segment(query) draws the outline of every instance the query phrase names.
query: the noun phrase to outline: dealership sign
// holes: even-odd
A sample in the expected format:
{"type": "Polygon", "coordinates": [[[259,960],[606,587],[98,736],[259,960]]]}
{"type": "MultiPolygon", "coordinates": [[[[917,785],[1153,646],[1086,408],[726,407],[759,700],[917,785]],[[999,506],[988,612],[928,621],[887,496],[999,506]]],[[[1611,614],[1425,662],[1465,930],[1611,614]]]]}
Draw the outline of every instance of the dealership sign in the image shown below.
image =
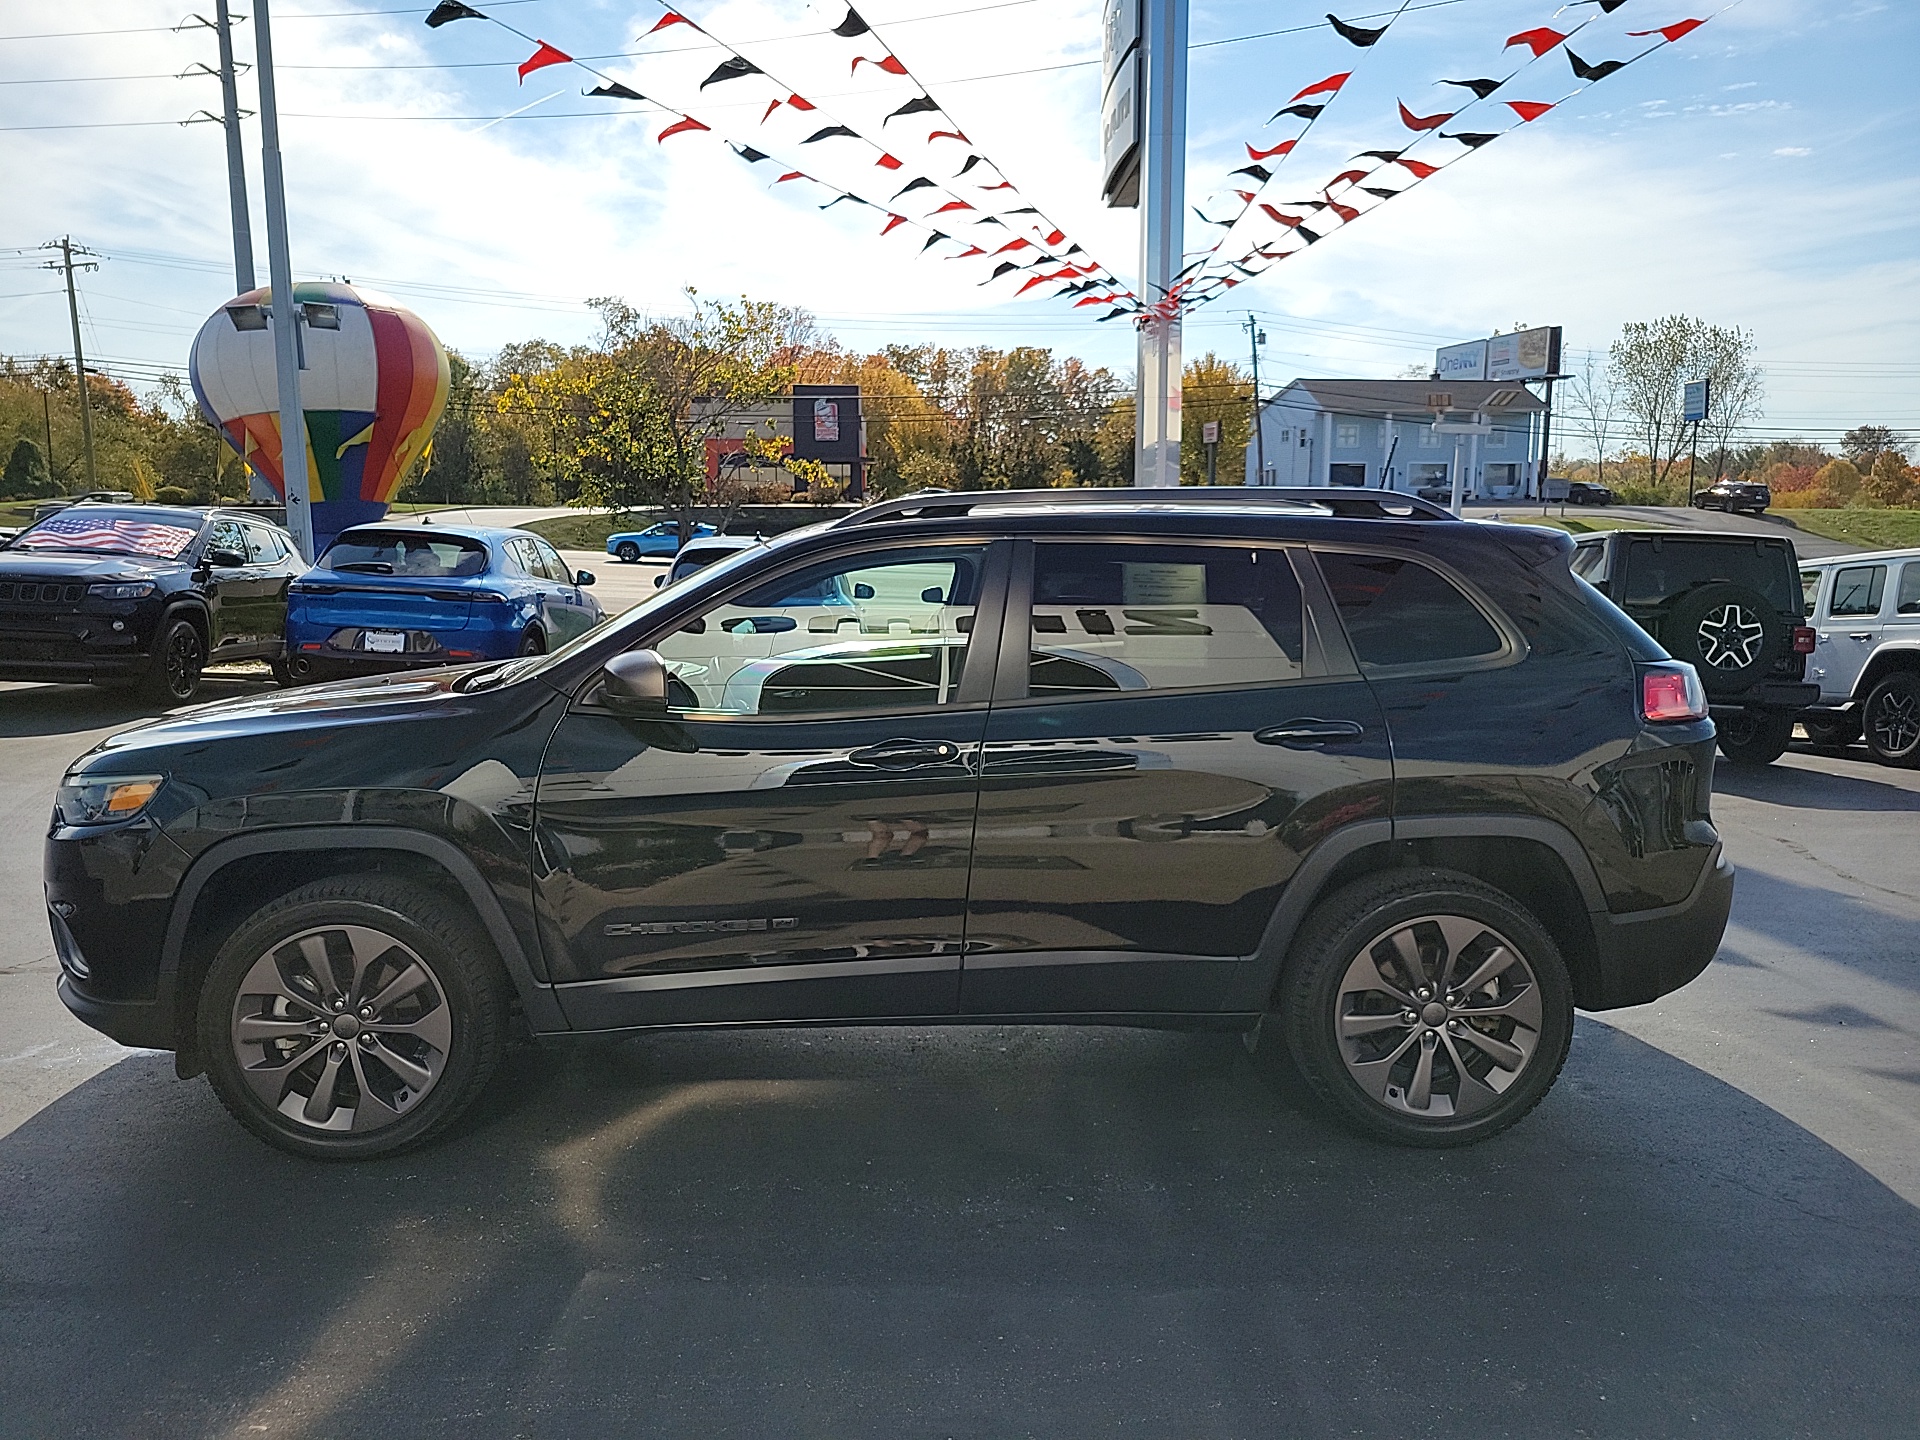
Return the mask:
{"type": "Polygon", "coordinates": [[[1110,207],[1130,207],[1138,203],[1141,114],[1138,95],[1141,0],[1106,0],[1103,16],[1103,94],[1101,117],[1102,192],[1110,207]]]}
{"type": "Polygon", "coordinates": [[[1522,381],[1542,379],[1559,373],[1562,327],[1555,326],[1531,329],[1441,348],[1436,353],[1437,378],[1444,380],[1522,381]]]}

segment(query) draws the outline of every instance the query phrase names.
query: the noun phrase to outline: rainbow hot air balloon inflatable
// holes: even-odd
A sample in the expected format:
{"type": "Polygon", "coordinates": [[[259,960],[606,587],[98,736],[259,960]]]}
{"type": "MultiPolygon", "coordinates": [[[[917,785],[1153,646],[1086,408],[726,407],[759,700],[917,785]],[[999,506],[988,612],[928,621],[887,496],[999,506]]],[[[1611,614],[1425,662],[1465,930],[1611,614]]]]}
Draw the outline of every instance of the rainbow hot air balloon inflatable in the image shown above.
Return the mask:
{"type": "MultiPolygon", "coordinates": [[[[307,430],[312,521],[317,549],[345,528],[381,518],[401,481],[424,452],[446,403],[451,372],[444,347],[422,319],[391,301],[335,281],[295,283],[294,299],[301,312],[306,366],[300,376],[301,403],[307,430]]],[[[273,297],[264,286],[232,299],[203,324],[192,346],[188,368],[199,407],[249,465],[285,497],[273,333],[266,314],[273,297]]]]}

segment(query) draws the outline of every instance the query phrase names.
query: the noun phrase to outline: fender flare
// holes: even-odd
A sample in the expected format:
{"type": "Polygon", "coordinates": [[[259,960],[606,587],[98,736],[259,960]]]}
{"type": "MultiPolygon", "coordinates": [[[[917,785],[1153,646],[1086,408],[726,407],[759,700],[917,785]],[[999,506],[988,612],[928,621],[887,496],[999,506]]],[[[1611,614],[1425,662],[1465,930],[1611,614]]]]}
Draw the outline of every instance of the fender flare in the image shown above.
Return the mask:
{"type": "Polygon", "coordinates": [[[498,951],[535,1034],[570,1029],[550,986],[537,979],[533,968],[497,897],[470,858],[450,841],[430,833],[396,827],[318,826],[265,830],[218,841],[194,859],[177,889],[162,946],[160,969],[163,989],[172,989],[183,958],[188,925],[200,895],[221,871],[236,860],[264,854],[346,849],[403,851],[434,861],[458,883],[498,951]]]}

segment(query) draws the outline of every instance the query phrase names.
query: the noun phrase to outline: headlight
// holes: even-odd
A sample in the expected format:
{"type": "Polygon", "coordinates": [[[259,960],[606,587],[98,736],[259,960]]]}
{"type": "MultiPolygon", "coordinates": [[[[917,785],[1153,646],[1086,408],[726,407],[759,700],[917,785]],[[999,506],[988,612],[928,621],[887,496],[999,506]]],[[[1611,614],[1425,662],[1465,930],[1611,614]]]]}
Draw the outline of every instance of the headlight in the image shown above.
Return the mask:
{"type": "Polygon", "coordinates": [[[155,587],[152,582],[97,583],[89,587],[89,594],[97,598],[113,600],[129,600],[143,598],[153,593],[155,587]]]}
{"type": "Polygon", "coordinates": [[[154,798],[164,781],[164,776],[66,777],[56,795],[56,810],[64,824],[78,826],[121,822],[137,817],[154,798]]]}

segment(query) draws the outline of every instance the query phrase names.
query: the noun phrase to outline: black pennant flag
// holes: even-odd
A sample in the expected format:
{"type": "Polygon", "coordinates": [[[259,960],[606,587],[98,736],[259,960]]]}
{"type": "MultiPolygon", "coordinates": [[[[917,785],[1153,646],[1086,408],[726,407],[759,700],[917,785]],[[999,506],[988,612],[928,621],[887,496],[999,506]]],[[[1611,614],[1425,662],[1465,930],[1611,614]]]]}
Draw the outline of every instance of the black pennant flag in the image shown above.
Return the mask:
{"type": "Polygon", "coordinates": [[[635,101],[644,101],[646,97],[622,83],[615,81],[610,81],[582,94],[591,97],[616,98],[635,101]]]}
{"type": "Polygon", "coordinates": [[[924,95],[907,102],[883,119],[883,126],[894,118],[920,113],[938,113],[941,109],[938,103],[924,95]]]}
{"type": "Polygon", "coordinates": [[[721,63],[701,84],[698,88],[703,90],[711,84],[755,74],[763,73],[758,66],[741,57],[735,56],[721,63]]]}
{"type": "Polygon", "coordinates": [[[1375,44],[1385,32],[1387,27],[1366,28],[1346,23],[1328,12],[1326,19],[1340,36],[1360,48],[1368,48],[1375,44]]]}
{"type": "Polygon", "coordinates": [[[1325,108],[1325,104],[1301,104],[1290,106],[1276,112],[1267,123],[1271,123],[1284,115],[1290,115],[1309,120],[1316,118],[1325,108]]]}
{"type": "Polygon", "coordinates": [[[827,138],[841,136],[858,138],[858,132],[844,125],[834,125],[819,130],[801,143],[806,144],[814,143],[827,138]]]}
{"type": "Polygon", "coordinates": [[[857,204],[865,205],[869,203],[857,196],[851,194],[843,193],[823,205],[816,207],[822,210],[828,209],[844,201],[851,201],[857,204]]]}
{"type": "Polygon", "coordinates": [[[1354,158],[1378,158],[1384,163],[1390,163],[1398,159],[1403,152],[1399,150],[1374,150],[1358,153],[1354,158]]]}
{"type": "Polygon", "coordinates": [[[895,200],[906,194],[921,188],[931,188],[935,185],[929,178],[920,177],[910,181],[898,191],[891,198],[895,200]]]}
{"type": "Polygon", "coordinates": [[[979,282],[980,285],[986,285],[999,278],[1004,274],[1018,270],[1020,267],[1011,262],[1002,261],[985,281],[979,282]]]}
{"type": "Polygon", "coordinates": [[[970,154],[967,159],[956,173],[956,177],[965,175],[985,158],[977,154],[970,154]]]}
{"type": "Polygon", "coordinates": [[[1293,227],[1293,233],[1303,237],[1308,244],[1316,243],[1322,238],[1319,234],[1304,226],[1293,227]]]}
{"type": "Polygon", "coordinates": [[[1606,61],[1594,63],[1585,62],[1568,48],[1566,53],[1574,74],[1579,79],[1591,82],[1601,80],[1623,68],[1626,62],[1618,61],[1606,61]]]}
{"type": "Polygon", "coordinates": [[[932,231],[922,248],[923,253],[939,241],[951,238],[946,233],[937,231],[932,231]]]}
{"type": "Polygon", "coordinates": [[[751,164],[758,163],[769,158],[767,154],[751,147],[735,145],[731,147],[739,157],[751,164]]]}
{"type": "Polygon", "coordinates": [[[1400,192],[1382,188],[1362,186],[1362,189],[1367,193],[1383,199],[1391,198],[1400,192]]]}
{"type": "Polygon", "coordinates": [[[1497,133],[1479,133],[1463,132],[1451,133],[1441,132],[1441,138],[1452,139],[1464,144],[1471,148],[1477,148],[1499,137],[1497,133]]]}
{"type": "Polygon", "coordinates": [[[1477,98],[1484,99],[1498,89],[1503,82],[1495,79],[1479,78],[1460,80],[1440,80],[1439,83],[1467,88],[1473,92],[1477,98]]]}
{"type": "Polygon", "coordinates": [[[441,0],[426,17],[425,24],[430,28],[437,28],[453,21],[468,18],[484,19],[489,18],[478,10],[457,0],[441,0]]]}
{"type": "Polygon", "coordinates": [[[869,33],[871,28],[853,8],[849,7],[846,17],[832,29],[832,33],[843,38],[853,38],[869,33]]]}
{"type": "Polygon", "coordinates": [[[1272,178],[1272,173],[1265,167],[1257,164],[1253,164],[1231,172],[1234,175],[1248,175],[1263,184],[1272,178]]]}

